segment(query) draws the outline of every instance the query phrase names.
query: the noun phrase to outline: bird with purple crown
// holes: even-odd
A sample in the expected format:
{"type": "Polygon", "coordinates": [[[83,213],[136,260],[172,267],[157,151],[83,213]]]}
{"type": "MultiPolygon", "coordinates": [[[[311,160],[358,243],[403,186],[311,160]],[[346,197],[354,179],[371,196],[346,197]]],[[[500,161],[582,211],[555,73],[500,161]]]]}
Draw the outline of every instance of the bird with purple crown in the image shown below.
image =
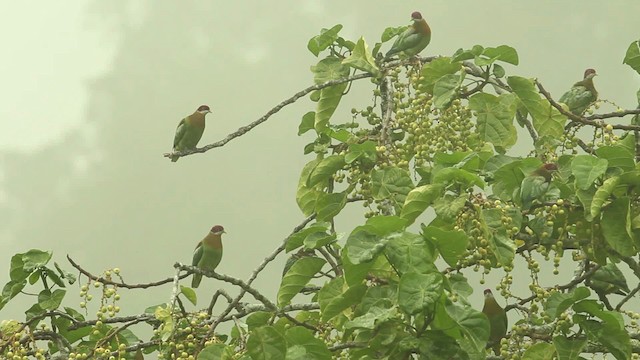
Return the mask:
{"type": "MultiPolygon", "coordinates": [[[[206,114],[211,113],[209,106],[205,105],[201,105],[194,113],[182,119],[179,123],[176,130],[173,146],[173,151],[176,152],[193,149],[195,149],[202,136],[205,128],[205,118],[206,114]]],[[[176,162],[179,158],[179,156],[171,156],[171,161],[176,162]]]]}
{"type": "Polygon", "coordinates": [[[576,82],[569,91],[563,94],[559,100],[560,103],[566,104],[570,112],[581,117],[585,110],[591,106],[597,99],[598,93],[594,87],[593,78],[597,75],[595,70],[590,68],[585,70],[583,80],[576,82]]]}
{"type": "MultiPolygon", "coordinates": [[[[221,261],[223,253],[223,249],[221,237],[225,231],[222,225],[216,225],[211,228],[209,233],[198,243],[193,254],[192,265],[193,266],[206,271],[214,271],[221,261]]],[[[202,274],[194,273],[192,280],[192,287],[196,288],[199,286],[202,279],[202,274]]]]}
{"type": "Polygon", "coordinates": [[[430,43],[431,37],[431,30],[429,26],[422,16],[420,12],[416,11],[411,14],[412,23],[404,32],[400,33],[390,49],[385,55],[385,59],[388,59],[395,55],[399,55],[402,58],[408,58],[418,54],[430,43]]]}

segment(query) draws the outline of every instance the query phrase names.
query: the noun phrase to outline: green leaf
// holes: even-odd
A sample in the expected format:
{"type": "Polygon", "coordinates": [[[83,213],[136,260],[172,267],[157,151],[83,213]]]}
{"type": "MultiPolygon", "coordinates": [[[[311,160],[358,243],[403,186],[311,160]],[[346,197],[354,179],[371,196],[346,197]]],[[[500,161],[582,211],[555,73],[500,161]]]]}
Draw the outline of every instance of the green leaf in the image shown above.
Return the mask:
{"type": "Polygon", "coordinates": [[[376,65],[373,57],[363,37],[361,37],[356,44],[356,46],[350,56],[342,61],[343,64],[373,75],[376,77],[380,75],[380,71],[376,65]]]}
{"type": "Polygon", "coordinates": [[[516,248],[515,244],[507,235],[506,229],[502,223],[502,212],[498,209],[482,209],[480,218],[481,222],[480,223],[485,236],[489,243],[489,248],[496,258],[499,264],[504,265],[508,265],[512,263],[515,256],[515,252],[516,248]]]}
{"type": "Polygon", "coordinates": [[[587,320],[580,324],[582,329],[586,332],[589,338],[601,343],[616,359],[623,360],[630,359],[632,351],[630,341],[629,334],[626,329],[622,329],[617,326],[613,326],[607,323],[601,323],[594,320],[587,320]]]}
{"type": "MultiPolygon", "coordinates": [[[[303,245],[308,238],[312,237],[315,239],[321,238],[325,236],[333,236],[325,232],[330,228],[330,223],[324,222],[316,222],[316,223],[289,236],[286,241],[286,249],[285,247],[287,253],[292,251],[303,245]]],[[[310,243],[312,240],[309,240],[310,243]]]]}
{"type": "Polygon", "coordinates": [[[452,230],[452,231],[443,230],[433,226],[428,226],[423,229],[423,237],[434,243],[437,249],[447,264],[452,267],[455,267],[459,259],[461,259],[466,251],[467,246],[470,238],[464,232],[452,230]]]}
{"type": "Polygon", "coordinates": [[[352,320],[347,322],[345,325],[345,329],[367,329],[372,330],[376,328],[395,317],[396,317],[398,311],[394,308],[383,309],[376,306],[372,306],[367,313],[352,320]]]}
{"type": "Polygon", "coordinates": [[[481,352],[484,356],[484,349],[488,339],[489,339],[490,327],[486,317],[483,313],[468,306],[463,306],[447,301],[445,307],[446,313],[457,326],[464,336],[463,338],[469,341],[468,347],[469,346],[476,352],[481,352]]]}
{"type": "Polygon", "coordinates": [[[417,234],[406,232],[401,233],[396,233],[389,236],[390,239],[385,248],[385,255],[394,268],[400,275],[411,272],[420,273],[428,273],[437,271],[434,264],[436,256],[435,251],[431,245],[425,241],[423,237],[417,234]]]}
{"type": "Polygon", "coordinates": [[[350,259],[348,255],[349,251],[346,247],[341,254],[342,263],[344,272],[344,278],[348,286],[353,286],[359,284],[364,280],[374,262],[366,262],[359,264],[353,264],[350,259]]]}
{"type": "Polygon", "coordinates": [[[22,256],[23,267],[25,271],[30,272],[42,266],[44,266],[48,263],[52,256],[52,253],[35,249],[32,249],[27,252],[20,255],[22,256]]]}
{"type": "Polygon", "coordinates": [[[447,194],[436,199],[433,203],[433,207],[438,217],[442,218],[445,222],[453,223],[460,213],[464,208],[469,197],[467,193],[462,194],[457,196],[457,197],[447,194]]]}
{"type": "Polygon", "coordinates": [[[588,155],[576,155],[571,164],[571,171],[575,178],[575,183],[578,189],[587,190],[599,178],[605,174],[608,166],[608,161],[605,159],[601,159],[588,155]]]}
{"type": "Polygon", "coordinates": [[[564,132],[564,128],[567,118],[556,109],[545,99],[541,98],[536,90],[532,80],[515,76],[511,76],[506,80],[521,101],[524,106],[533,118],[533,125],[539,136],[543,137],[547,136],[555,138],[560,138],[564,132]]]}
{"type": "Polygon", "coordinates": [[[505,69],[501,66],[497,64],[493,64],[492,72],[495,77],[500,78],[504,77],[506,74],[505,69]]]}
{"type": "Polygon", "coordinates": [[[395,200],[396,204],[403,204],[409,192],[414,188],[413,183],[409,174],[407,171],[396,167],[387,167],[382,170],[374,170],[371,175],[372,189],[372,196],[377,200],[390,199],[395,200]]]}
{"type": "Polygon", "coordinates": [[[334,85],[321,90],[320,100],[318,102],[316,110],[314,125],[316,132],[320,134],[326,132],[328,129],[329,120],[335,111],[342,97],[344,92],[347,87],[347,82],[342,84],[334,85]]]}
{"type": "Polygon", "coordinates": [[[287,345],[284,336],[272,326],[266,326],[255,329],[253,332],[251,332],[247,341],[247,351],[253,360],[280,360],[285,359],[287,351],[287,345]]]}
{"type": "Polygon", "coordinates": [[[475,57],[481,55],[484,50],[484,47],[480,45],[474,45],[472,49],[468,50],[467,50],[460,48],[455,52],[452,58],[453,61],[461,61],[473,59],[475,57]]]}
{"type": "Polygon", "coordinates": [[[322,315],[321,318],[324,322],[332,319],[347,309],[359,303],[367,290],[367,286],[364,284],[360,284],[348,287],[342,291],[344,287],[344,281],[342,278],[338,278],[331,281],[338,283],[330,289],[336,290],[336,285],[340,285],[337,295],[335,292],[322,291],[326,288],[321,289],[319,295],[319,300],[322,315]],[[321,302],[320,299],[324,299],[321,302]]]}
{"type": "Polygon", "coordinates": [[[305,165],[302,170],[298,184],[296,196],[296,201],[300,209],[305,216],[310,216],[315,210],[317,199],[322,192],[312,187],[307,187],[308,180],[311,173],[319,163],[321,159],[314,159],[305,165]]]}
{"type": "Polygon", "coordinates": [[[396,216],[384,216],[380,215],[369,218],[366,222],[366,226],[370,227],[377,234],[382,235],[386,235],[404,230],[409,224],[406,220],[400,217],[396,216]]]}
{"type": "Polygon", "coordinates": [[[26,319],[26,321],[29,321],[40,315],[41,315],[46,312],[46,310],[41,308],[39,304],[38,303],[34,304],[30,307],[30,308],[25,311],[26,319]]]}
{"type": "MultiPolygon", "coordinates": [[[[542,162],[536,158],[525,158],[527,159],[517,160],[510,162],[506,162],[506,164],[498,168],[494,173],[494,182],[492,188],[494,195],[506,201],[513,200],[522,182],[525,177],[525,173],[528,174],[534,171],[542,165],[542,162]]],[[[501,162],[494,165],[498,167],[501,162]]]]}
{"type": "Polygon", "coordinates": [[[506,45],[501,45],[495,48],[489,47],[484,49],[483,54],[484,55],[491,59],[498,60],[514,65],[519,65],[519,60],[517,52],[514,48],[506,45]]]}
{"type": "Polygon", "coordinates": [[[316,205],[316,212],[318,221],[329,221],[335,216],[343,209],[346,204],[347,196],[347,192],[342,192],[340,193],[336,193],[322,194],[318,199],[316,205]]]}
{"type": "Polygon", "coordinates": [[[635,41],[630,44],[627,50],[624,58],[622,63],[629,65],[633,69],[640,74],[640,39],[639,41],[635,41]]]}
{"type": "Polygon", "coordinates": [[[568,309],[575,303],[581,300],[586,298],[590,295],[590,291],[584,287],[579,287],[568,293],[564,293],[556,292],[552,293],[545,304],[545,313],[553,319],[558,318],[562,313],[568,309]]]}
{"type": "Polygon", "coordinates": [[[355,265],[371,261],[373,259],[383,250],[388,238],[384,238],[376,234],[371,227],[363,226],[359,226],[354,229],[347,239],[345,247],[348,251],[349,260],[355,265]]]}
{"type": "Polygon", "coordinates": [[[47,310],[53,310],[57,309],[60,305],[67,291],[62,289],[57,289],[52,292],[45,289],[40,292],[38,296],[38,304],[42,309],[47,310]]]}
{"type": "Polygon", "coordinates": [[[189,287],[184,286],[180,285],[180,291],[193,305],[197,305],[197,296],[195,290],[189,287]]]}
{"type": "Polygon", "coordinates": [[[253,331],[253,330],[269,324],[270,320],[273,318],[273,314],[269,312],[265,311],[257,311],[248,316],[246,321],[249,331],[253,331]]]}
{"type": "Polygon", "coordinates": [[[438,171],[434,174],[432,181],[435,184],[442,184],[446,185],[451,184],[459,184],[462,188],[467,189],[472,188],[474,185],[482,189],[486,186],[485,182],[477,175],[465,170],[458,168],[448,167],[450,168],[445,168],[438,171]]]}
{"type": "Polygon", "coordinates": [[[362,158],[370,160],[371,162],[375,162],[377,160],[376,143],[370,140],[368,140],[362,143],[354,143],[349,145],[349,152],[345,156],[345,163],[350,164],[357,160],[362,158]]]}
{"type": "Polygon", "coordinates": [[[631,227],[631,213],[630,200],[627,196],[614,199],[608,206],[603,209],[601,222],[602,232],[607,243],[610,247],[622,256],[634,256],[638,251],[634,245],[633,233],[631,227]]]}
{"type": "Polygon", "coordinates": [[[564,336],[556,336],[553,338],[553,342],[557,350],[558,360],[578,360],[583,350],[587,343],[587,339],[569,339],[564,336]]]}
{"type": "Polygon", "coordinates": [[[513,121],[517,107],[517,98],[512,94],[505,94],[498,96],[480,92],[474,95],[469,100],[469,108],[477,113],[477,132],[481,140],[491,143],[496,147],[508,148],[514,145],[517,139],[517,133],[513,121]]]}
{"type": "Polygon", "coordinates": [[[408,27],[409,26],[401,26],[397,27],[387,27],[383,32],[381,36],[381,42],[387,42],[387,41],[404,32],[408,27]]]}
{"type": "Polygon", "coordinates": [[[407,225],[407,220],[396,216],[376,216],[367,220],[366,225],[356,227],[351,233],[347,239],[345,247],[348,251],[348,256],[351,263],[355,265],[370,261],[376,257],[384,248],[390,237],[389,235],[403,230],[407,225]]]}
{"type": "Polygon", "coordinates": [[[462,296],[463,298],[467,298],[473,293],[473,289],[464,275],[457,273],[449,275],[448,280],[450,286],[450,290],[457,294],[462,296]]]}
{"type": "Polygon", "coordinates": [[[277,296],[278,302],[278,306],[284,306],[289,304],[291,300],[310,280],[324,265],[327,261],[316,257],[304,257],[297,260],[283,277],[277,296]]]}
{"type": "Polygon", "coordinates": [[[286,360],[308,359],[311,360],[328,360],[332,359],[332,353],[329,351],[325,342],[314,336],[314,334],[309,330],[299,326],[288,328],[285,334],[285,336],[287,343],[287,349],[286,360]]]}
{"type": "Polygon", "coordinates": [[[412,315],[422,311],[427,311],[427,313],[433,313],[435,304],[443,292],[443,279],[441,273],[434,273],[426,274],[411,272],[401,275],[398,291],[398,303],[401,309],[407,313],[412,315]]]}
{"type": "Polygon", "coordinates": [[[298,128],[298,136],[299,136],[305,133],[310,130],[314,129],[315,119],[315,112],[313,111],[309,111],[303,116],[300,124],[298,128]]]}
{"type": "Polygon", "coordinates": [[[451,101],[457,97],[459,89],[466,75],[465,71],[458,74],[448,74],[441,77],[435,82],[433,89],[433,103],[436,108],[443,109],[449,105],[451,101]]]}
{"type": "Polygon", "coordinates": [[[620,179],[620,176],[615,176],[604,181],[604,183],[596,191],[592,200],[590,210],[590,215],[586,218],[590,221],[598,217],[600,214],[603,204],[607,201],[617,185],[620,179]]]}
{"type": "Polygon", "coordinates": [[[459,62],[452,62],[452,59],[446,57],[442,57],[433,60],[429,63],[424,65],[421,71],[420,81],[418,86],[425,90],[428,94],[433,94],[434,90],[434,86],[437,81],[444,76],[454,74],[462,69],[462,64],[459,62]]]}
{"type": "Polygon", "coordinates": [[[596,151],[596,155],[604,160],[608,160],[608,168],[618,168],[626,172],[635,170],[635,159],[634,161],[635,151],[634,147],[635,141],[633,134],[629,134],[616,145],[599,147],[596,151]],[[631,148],[623,143],[629,140],[633,142],[631,148]]]}
{"type": "Polygon", "coordinates": [[[343,155],[330,155],[320,161],[310,173],[306,186],[306,187],[310,188],[320,183],[324,183],[328,181],[333,175],[344,167],[345,163],[343,155]]]}
{"type": "Polygon", "coordinates": [[[553,360],[555,356],[556,352],[556,348],[552,345],[548,343],[544,342],[533,344],[533,345],[527,348],[523,355],[522,360],[553,360]]]}
{"type": "Polygon", "coordinates": [[[413,189],[408,193],[401,211],[400,216],[408,221],[408,224],[412,224],[418,216],[422,214],[436,199],[440,197],[443,191],[443,186],[438,184],[434,184],[430,185],[424,185],[413,189]]]}
{"type": "Polygon", "coordinates": [[[215,343],[206,346],[197,356],[197,360],[230,360],[234,359],[234,354],[233,349],[229,346],[222,343],[215,343]]]}
{"type": "Polygon", "coordinates": [[[338,24],[329,29],[322,29],[320,35],[317,35],[310,39],[307,45],[308,50],[312,53],[317,57],[320,53],[326,49],[338,39],[338,34],[344,25],[338,24]]]}

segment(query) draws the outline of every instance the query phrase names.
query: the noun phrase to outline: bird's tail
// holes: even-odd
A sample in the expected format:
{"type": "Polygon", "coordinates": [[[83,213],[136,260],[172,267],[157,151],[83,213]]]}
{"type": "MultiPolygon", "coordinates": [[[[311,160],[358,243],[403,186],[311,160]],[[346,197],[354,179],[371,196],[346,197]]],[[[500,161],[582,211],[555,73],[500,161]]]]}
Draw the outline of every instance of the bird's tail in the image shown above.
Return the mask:
{"type": "Polygon", "coordinates": [[[194,273],[192,280],[192,288],[197,288],[199,285],[202,279],[202,275],[200,274],[196,274],[194,273]]]}
{"type": "Polygon", "coordinates": [[[179,158],[180,157],[174,156],[171,157],[171,162],[177,162],[179,158]]]}

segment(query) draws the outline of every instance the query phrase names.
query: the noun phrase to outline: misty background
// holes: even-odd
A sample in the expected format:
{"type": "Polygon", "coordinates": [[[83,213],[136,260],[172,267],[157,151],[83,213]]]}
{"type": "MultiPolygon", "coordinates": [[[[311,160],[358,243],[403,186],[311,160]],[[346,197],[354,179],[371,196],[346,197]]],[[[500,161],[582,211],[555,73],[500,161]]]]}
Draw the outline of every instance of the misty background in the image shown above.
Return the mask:
{"type": "MultiPolygon", "coordinates": [[[[371,48],[386,27],[408,24],[412,10],[421,11],[433,30],[432,42],[422,55],[450,55],[460,47],[509,45],[518,49],[520,67],[505,66],[508,74],[537,77],[556,99],[582,76],[585,68],[594,67],[600,75],[594,79],[601,99],[613,100],[625,108],[635,108],[640,79],[632,69],[621,63],[628,45],[640,36],[638,0],[607,2],[593,0],[508,2],[494,0],[373,2],[369,1],[179,1],[73,1],[57,2],[5,2],[0,17],[0,37],[3,48],[0,65],[2,99],[0,109],[0,283],[8,282],[10,256],[34,248],[54,251],[54,260],[71,272],[72,268],[64,257],[67,253],[87,270],[97,275],[107,268],[119,267],[127,283],[153,282],[174,275],[173,262],[190,263],[194,246],[215,223],[225,225],[224,258],[216,271],[243,279],[304,219],[294,200],[300,168],[314,157],[303,155],[303,146],[312,140],[311,132],[299,138],[296,131],[302,115],[316,106],[306,98],[282,110],[267,122],[221,148],[181,158],[175,165],[161,155],[171,150],[176,123],[204,103],[213,108],[200,146],[214,142],[265,114],[270,108],[313,83],[309,67],[319,61],[306,48],[307,41],[322,29],[343,23],[342,36],[354,41],[363,35],[371,48]]],[[[121,291],[121,315],[141,313],[146,307],[170,300],[170,284],[156,289],[121,291]]],[[[350,117],[350,108],[369,106],[372,85],[366,80],[354,84],[353,94],[344,99],[334,117],[350,117]]],[[[255,286],[272,299],[276,294],[285,258],[281,255],[256,281],[255,286]]],[[[339,231],[347,232],[362,220],[360,204],[350,204],[344,215],[335,220],[339,231]]],[[[19,296],[1,311],[0,319],[24,319],[25,303],[19,296]]],[[[222,284],[206,277],[198,290],[199,308],[206,307],[209,294],[222,284]]],[[[66,302],[77,308],[78,288],[70,287],[66,302]]],[[[520,138],[521,154],[530,150],[530,139],[520,138]]],[[[565,267],[560,278],[569,278],[573,269],[565,267]]],[[[560,281],[549,272],[548,284],[560,281]]],[[[526,292],[526,282],[513,286],[526,292]]],[[[478,308],[481,303],[481,291],[476,291],[478,308]]],[[[237,289],[222,285],[234,295],[237,289]]]]}

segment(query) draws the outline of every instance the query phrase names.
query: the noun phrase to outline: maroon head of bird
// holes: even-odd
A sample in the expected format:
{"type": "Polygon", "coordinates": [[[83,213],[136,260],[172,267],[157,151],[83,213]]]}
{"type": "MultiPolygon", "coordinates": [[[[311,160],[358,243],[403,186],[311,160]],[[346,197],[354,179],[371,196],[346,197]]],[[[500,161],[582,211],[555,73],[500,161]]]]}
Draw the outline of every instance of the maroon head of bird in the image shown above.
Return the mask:
{"type": "Polygon", "coordinates": [[[485,288],[484,293],[485,298],[492,298],[494,297],[492,293],[491,289],[486,289],[485,288]]]}
{"type": "Polygon", "coordinates": [[[423,19],[421,13],[417,11],[414,11],[411,15],[412,21],[417,22],[415,21],[419,21],[423,19]]]}
{"type": "Polygon", "coordinates": [[[226,233],[222,225],[216,225],[211,228],[210,232],[215,235],[220,235],[224,233],[226,233]]]}
{"type": "Polygon", "coordinates": [[[210,107],[207,105],[202,105],[196,110],[200,113],[203,114],[211,113],[210,107]]]}
{"type": "Polygon", "coordinates": [[[596,72],[594,69],[590,68],[589,68],[585,70],[584,75],[584,79],[591,79],[598,74],[596,72]]]}

